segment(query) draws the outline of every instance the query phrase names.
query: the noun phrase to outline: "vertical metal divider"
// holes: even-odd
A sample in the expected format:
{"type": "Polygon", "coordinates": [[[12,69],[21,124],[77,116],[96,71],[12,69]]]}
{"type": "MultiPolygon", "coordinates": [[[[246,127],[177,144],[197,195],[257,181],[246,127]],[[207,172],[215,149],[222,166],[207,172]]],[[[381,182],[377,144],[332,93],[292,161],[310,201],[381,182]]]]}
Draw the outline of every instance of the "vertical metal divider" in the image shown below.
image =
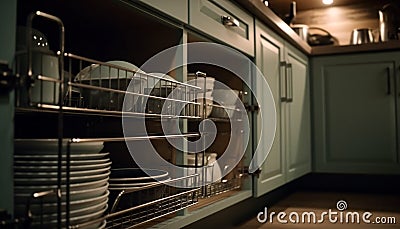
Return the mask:
{"type": "MultiPolygon", "coordinates": [[[[63,59],[64,55],[64,47],[65,43],[64,38],[65,29],[63,23],[59,18],[49,14],[38,11],[29,14],[27,21],[28,33],[27,37],[28,67],[28,79],[34,82],[32,68],[32,49],[31,45],[32,29],[32,23],[34,18],[38,16],[48,19],[57,23],[60,28],[60,40],[59,49],[60,49],[57,53],[59,61],[59,94],[58,103],[59,107],[58,112],[58,157],[57,180],[57,227],[61,229],[62,223],[61,195],[62,175],[62,155],[63,133],[63,112],[64,76],[64,63],[63,59]]],[[[40,85],[42,86],[41,90],[43,90],[43,84],[40,85]]],[[[42,94],[40,97],[42,101],[42,94]]],[[[68,224],[68,218],[67,220],[67,226],[68,224]]]]}
{"type": "Polygon", "coordinates": [[[71,145],[73,141],[72,139],[67,142],[66,157],[66,227],[69,228],[70,224],[70,164],[71,146],[71,145]]]}

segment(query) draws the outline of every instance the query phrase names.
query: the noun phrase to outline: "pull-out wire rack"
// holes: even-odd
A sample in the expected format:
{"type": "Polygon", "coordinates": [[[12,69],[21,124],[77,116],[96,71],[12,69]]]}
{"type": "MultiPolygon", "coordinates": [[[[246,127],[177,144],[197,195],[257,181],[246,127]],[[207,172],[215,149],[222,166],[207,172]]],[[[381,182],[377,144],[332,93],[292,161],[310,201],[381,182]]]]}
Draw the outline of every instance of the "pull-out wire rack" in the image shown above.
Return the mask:
{"type": "MultiPolygon", "coordinates": [[[[133,189],[125,189],[114,195],[115,199],[112,205],[104,215],[96,219],[77,225],[71,225],[69,221],[69,186],[66,184],[66,224],[62,223],[61,196],[61,163],[66,163],[67,184],[69,179],[70,144],[80,143],[72,138],[68,143],[67,151],[63,152],[63,117],[64,113],[117,116],[156,118],[175,118],[194,119],[199,122],[205,117],[206,103],[197,101],[196,97],[201,89],[200,85],[194,85],[178,81],[171,78],[144,72],[135,66],[123,61],[104,62],[69,53],[64,53],[64,28],[61,21],[56,17],[36,11],[35,16],[43,16],[61,23],[62,31],[60,47],[62,51],[55,54],[49,51],[37,50],[28,47],[27,53],[22,52],[16,55],[16,72],[20,74],[19,83],[16,92],[16,112],[49,112],[58,113],[59,119],[58,141],[58,180],[57,189],[37,192],[33,193],[32,198],[38,199],[51,195],[57,195],[58,212],[57,227],[79,228],[92,227],[96,225],[108,228],[128,228],[135,227],[189,207],[197,203],[199,198],[209,197],[224,192],[240,188],[241,184],[240,176],[232,179],[207,184],[202,187],[198,185],[201,179],[199,174],[184,175],[180,177],[133,189]],[[134,198],[140,196],[152,196],[131,206],[121,206],[125,199],[134,198]]],[[[172,138],[182,138],[199,137],[200,133],[184,133],[175,135],[164,135],[111,138],[81,139],[80,142],[102,141],[106,142],[172,138]]],[[[215,108],[223,109],[225,107],[213,104],[215,108]]],[[[206,77],[205,74],[195,74],[200,77],[206,77]]],[[[32,16],[27,24],[31,27],[32,16]]],[[[29,214],[29,203],[27,209],[29,214]]]]}

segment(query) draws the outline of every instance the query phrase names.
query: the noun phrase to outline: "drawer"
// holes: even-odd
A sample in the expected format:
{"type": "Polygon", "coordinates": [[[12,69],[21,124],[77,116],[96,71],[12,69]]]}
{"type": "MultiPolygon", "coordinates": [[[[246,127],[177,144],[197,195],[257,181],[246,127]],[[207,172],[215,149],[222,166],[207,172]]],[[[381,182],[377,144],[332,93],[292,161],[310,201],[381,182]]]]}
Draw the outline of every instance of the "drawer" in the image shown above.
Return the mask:
{"type": "Polygon", "coordinates": [[[242,51],[251,56],[254,56],[254,26],[253,17],[229,1],[227,0],[197,0],[189,2],[189,24],[193,27],[216,38],[221,41],[234,47],[242,51]]]}
{"type": "Polygon", "coordinates": [[[142,2],[153,8],[166,14],[178,20],[187,24],[188,22],[188,0],[139,0],[142,2]]]}

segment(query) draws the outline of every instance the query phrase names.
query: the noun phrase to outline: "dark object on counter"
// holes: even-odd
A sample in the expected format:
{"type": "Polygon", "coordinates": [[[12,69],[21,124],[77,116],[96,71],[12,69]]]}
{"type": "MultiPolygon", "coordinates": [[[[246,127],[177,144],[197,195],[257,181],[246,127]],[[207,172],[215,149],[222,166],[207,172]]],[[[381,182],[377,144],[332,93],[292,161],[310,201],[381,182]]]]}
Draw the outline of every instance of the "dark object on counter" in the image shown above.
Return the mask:
{"type": "Polygon", "coordinates": [[[294,0],[290,5],[290,10],[288,15],[285,15],[285,16],[284,20],[286,24],[290,25],[293,19],[295,18],[296,14],[296,3],[294,0]]]}
{"type": "Polygon", "coordinates": [[[308,36],[309,26],[304,24],[294,24],[290,26],[292,27],[291,28],[298,34],[301,39],[307,42],[308,38],[308,36]]]}
{"type": "Polygon", "coordinates": [[[327,31],[324,29],[316,27],[309,27],[309,30],[308,37],[307,41],[310,46],[331,45],[337,45],[339,44],[338,39],[333,36],[327,31]],[[313,33],[309,31],[315,31],[322,32],[322,34],[320,33],[313,33]]]}
{"type": "Polygon", "coordinates": [[[354,29],[351,34],[350,44],[354,45],[358,44],[373,43],[374,41],[373,32],[372,34],[372,29],[366,28],[362,28],[358,29],[354,29]]]}
{"type": "Polygon", "coordinates": [[[390,3],[383,6],[382,10],[379,11],[379,35],[380,41],[384,42],[390,40],[397,40],[399,39],[400,27],[400,8],[399,3],[390,3]]]}

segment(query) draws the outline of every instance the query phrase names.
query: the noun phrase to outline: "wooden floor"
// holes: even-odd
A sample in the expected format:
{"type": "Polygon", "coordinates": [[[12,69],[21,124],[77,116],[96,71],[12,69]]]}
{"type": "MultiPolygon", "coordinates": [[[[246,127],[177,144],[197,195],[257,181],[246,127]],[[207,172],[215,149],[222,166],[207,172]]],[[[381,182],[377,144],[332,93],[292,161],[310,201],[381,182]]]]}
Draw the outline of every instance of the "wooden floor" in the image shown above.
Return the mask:
{"type": "Polygon", "coordinates": [[[268,206],[268,215],[273,211],[277,213],[282,211],[288,214],[295,211],[300,217],[301,222],[301,212],[315,212],[319,220],[323,212],[330,210],[340,212],[336,207],[337,201],[344,200],[347,204],[347,209],[343,210],[343,222],[346,222],[345,214],[348,212],[358,212],[361,217],[364,212],[372,212],[370,219],[372,223],[378,217],[395,217],[396,224],[379,224],[375,223],[367,224],[362,222],[362,218],[360,218],[360,223],[342,223],[338,222],[334,223],[330,223],[328,216],[324,217],[324,221],[322,224],[314,223],[291,223],[286,215],[287,224],[283,224],[279,223],[275,215],[271,224],[269,220],[264,223],[259,223],[256,217],[240,225],[235,228],[243,228],[250,229],[254,228],[265,229],[320,228],[327,229],[345,228],[366,229],[384,229],[388,228],[395,229],[400,229],[400,194],[390,194],[386,195],[380,194],[369,194],[332,192],[318,192],[304,191],[300,192],[296,192],[283,199],[272,206],[268,206]]]}

